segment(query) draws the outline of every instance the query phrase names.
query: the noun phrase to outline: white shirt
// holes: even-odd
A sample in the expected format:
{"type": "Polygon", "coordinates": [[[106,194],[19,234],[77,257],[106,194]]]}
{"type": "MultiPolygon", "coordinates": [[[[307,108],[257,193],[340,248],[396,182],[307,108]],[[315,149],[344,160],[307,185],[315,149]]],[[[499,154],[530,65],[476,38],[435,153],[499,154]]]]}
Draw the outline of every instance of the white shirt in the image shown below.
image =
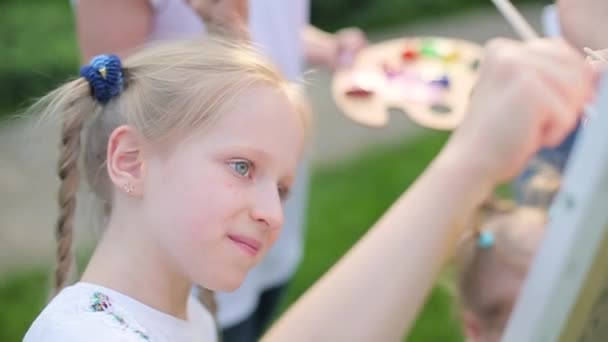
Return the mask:
{"type": "Polygon", "coordinates": [[[188,320],[182,320],[152,308],[134,299],[113,290],[100,286],[88,283],[80,282],[63,290],[51,301],[34,322],[24,337],[24,342],[67,342],[86,341],[90,342],[103,341],[112,341],[197,342],[217,341],[217,331],[211,314],[194,298],[190,297],[188,304],[188,320]]]}
{"type": "MultiPolygon", "coordinates": [[[[249,18],[252,40],[259,45],[278,66],[287,78],[295,81],[302,73],[303,59],[301,32],[309,20],[309,0],[249,0],[249,18]]],[[[153,27],[148,40],[152,41],[196,36],[207,33],[205,25],[199,17],[184,0],[149,0],[154,10],[153,27]]]]}
{"type": "Polygon", "coordinates": [[[561,31],[558,11],[556,5],[548,5],[543,8],[542,14],[542,18],[543,30],[546,36],[551,37],[557,37],[561,35],[561,31]]]}

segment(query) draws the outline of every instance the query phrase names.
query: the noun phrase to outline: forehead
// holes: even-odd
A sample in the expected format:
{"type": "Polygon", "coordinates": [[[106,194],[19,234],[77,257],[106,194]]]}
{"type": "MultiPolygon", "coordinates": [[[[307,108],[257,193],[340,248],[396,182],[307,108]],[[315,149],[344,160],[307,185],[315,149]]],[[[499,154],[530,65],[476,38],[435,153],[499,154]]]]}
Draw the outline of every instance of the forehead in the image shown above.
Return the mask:
{"type": "Polygon", "coordinates": [[[282,91],[273,87],[264,85],[253,85],[241,93],[232,102],[225,106],[223,110],[214,122],[200,132],[200,143],[210,148],[222,148],[238,147],[247,148],[261,152],[275,162],[296,166],[303,149],[305,132],[302,120],[294,105],[282,91]]]}

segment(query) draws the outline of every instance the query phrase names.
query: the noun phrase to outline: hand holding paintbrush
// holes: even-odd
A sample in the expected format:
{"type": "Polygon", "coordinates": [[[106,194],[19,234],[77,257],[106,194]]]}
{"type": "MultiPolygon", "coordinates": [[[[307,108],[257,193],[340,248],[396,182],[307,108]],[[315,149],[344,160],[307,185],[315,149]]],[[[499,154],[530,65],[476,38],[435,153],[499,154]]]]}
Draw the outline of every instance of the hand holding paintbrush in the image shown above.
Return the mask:
{"type": "MultiPolygon", "coordinates": [[[[518,34],[524,41],[528,41],[539,38],[538,34],[509,0],[492,0],[493,3],[518,34]]],[[[608,60],[593,50],[587,47],[582,50],[589,56],[594,59],[608,64],[608,60]]]]}
{"type": "MultiPolygon", "coordinates": [[[[538,34],[526,20],[523,16],[513,5],[509,0],[491,0],[505,18],[524,41],[529,41],[540,38],[538,34]]],[[[608,61],[599,53],[587,47],[586,46],[583,50],[590,58],[596,60],[590,62],[598,70],[598,63],[608,65],[608,61]]],[[[585,116],[587,119],[594,116],[595,110],[591,105],[587,105],[585,109],[585,116]]]]}

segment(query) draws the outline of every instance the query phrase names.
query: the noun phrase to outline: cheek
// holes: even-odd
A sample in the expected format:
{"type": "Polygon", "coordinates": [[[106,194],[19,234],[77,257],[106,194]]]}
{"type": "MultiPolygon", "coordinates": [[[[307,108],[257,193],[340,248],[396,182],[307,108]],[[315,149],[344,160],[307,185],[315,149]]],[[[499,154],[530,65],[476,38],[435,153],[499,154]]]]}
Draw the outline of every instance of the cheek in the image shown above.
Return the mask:
{"type": "Polygon", "coordinates": [[[271,246],[276,242],[280,235],[282,230],[282,226],[281,228],[272,230],[269,234],[269,242],[271,246]]]}
{"type": "Polygon", "coordinates": [[[275,229],[268,232],[266,236],[265,247],[264,253],[261,256],[261,258],[264,258],[268,252],[274,245],[280,236],[282,229],[282,228],[278,229],[275,229]]]}
{"type": "Polygon", "coordinates": [[[173,234],[179,231],[184,243],[192,242],[200,244],[209,239],[219,238],[226,233],[226,229],[230,227],[231,221],[243,211],[244,206],[242,189],[239,185],[237,180],[219,165],[210,163],[198,168],[183,166],[179,168],[172,167],[159,175],[159,179],[162,183],[152,195],[158,199],[155,210],[167,212],[163,221],[170,226],[173,234]]]}

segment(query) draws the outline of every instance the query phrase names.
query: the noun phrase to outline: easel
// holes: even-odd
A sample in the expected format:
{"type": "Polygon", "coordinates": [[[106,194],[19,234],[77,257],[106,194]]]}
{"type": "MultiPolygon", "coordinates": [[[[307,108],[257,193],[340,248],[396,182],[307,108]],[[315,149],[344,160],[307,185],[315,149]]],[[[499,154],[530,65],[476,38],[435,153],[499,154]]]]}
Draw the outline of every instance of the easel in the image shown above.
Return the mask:
{"type": "Polygon", "coordinates": [[[598,114],[584,128],[574,146],[573,151],[565,171],[562,187],[551,210],[550,219],[545,238],[533,263],[503,338],[503,342],[588,341],[606,341],[608,337],[608,141],[608,75],[603,76],[595,107],[598,114]]]}

